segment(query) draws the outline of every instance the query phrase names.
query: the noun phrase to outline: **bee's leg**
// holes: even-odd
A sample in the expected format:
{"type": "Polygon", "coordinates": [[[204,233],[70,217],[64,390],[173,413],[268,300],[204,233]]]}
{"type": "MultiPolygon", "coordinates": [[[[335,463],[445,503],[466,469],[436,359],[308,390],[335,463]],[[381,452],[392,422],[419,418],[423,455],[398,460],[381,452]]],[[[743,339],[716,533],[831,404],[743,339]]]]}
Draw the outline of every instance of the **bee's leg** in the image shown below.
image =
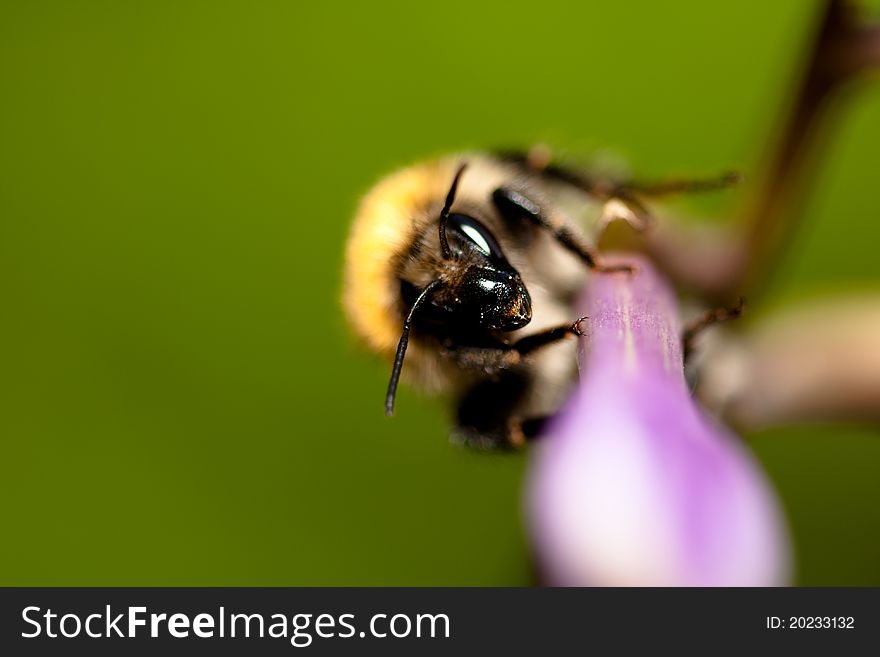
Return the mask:
{"type": "Polygon", "coordinates": [[[603,272],[631,272],[633,268],[628,265],[615,265],[605,266],[601,264],[597,256],[591,248],[587,246],[573,230],[560,221],[554,221],[546,217],[539,206],[522,194],[506,187],[499,187],[492,194],[493,201],[500,214],[507,220],[511,222],[528,221],[550,232],[563,247],[579,257],[587,267],[603,272]]]}
{"type": "Polygon", "coordinates": [[[725,308],[716,308],[708,311],[687,325],[682,333],[682,351],[684,360],[686,363],[689,357],[693,352],[696,338],[707,328],[716,323],[740,317],[743,313],[745,309],[745,299],[741,296],[736,306],[725,308]]]}
{"type": "Polygon", "coordinates": [[[571,335],[582,335],[580,324],[587,318],[583,317],[572,323],[550,328],[535,334],[527,336],[510,345],[506,351],[495,349],[458,349],[456,356],[458,363],[492,372],[492,377],[481,381],[469,389],[459,402],[453,439],[471,446],[483,448],[517,448],[539,435],[547,417],[523,417],[522,410],[528,400],[535,382],[526,367],[516,367],[522,357],[571,335]]]}
{"type": "Polygon", "coordinates": [[[523,446],[527,439],[534,436],[537,428],[532,421],[525,422],[518,416],[518,411],[527,399],[532,382],[527,370],[520,368],[502,371],[497,377],[482,380],[467,390],[458,403],[455,426],[452,437],[454,441],[482,449],[515,449],[523,446]]]}
{"type": "Polygon", "coordinates": [[[461,368],[491,373],[512,368],[520,362],[521,354],[509,345],[504,345],[497,347],[467,347],[457,346],[453,348],[449,347],[442,348],[443,356],[455,362],[461,368]]]}
{"type": "Polygon", "coordinates": [[[548,328],[537,333],[520,338],[516,342],[495,347],[467,347],[443,348],[443,355],[456,363],[459,367],[491,373],[511,369],[520,363],[522,358],[546,346],[559,341],[570,335],[578,336],[583,335],[580,325],[588,317],[581,317],[572,323],[548,328]]]}
{"type": "Polygon", "coordinates": [[[715,177],[699,179],[678,179],[654,182],[644,181],[635,181],[620,183],[597,184],[595,193],[606,200],[600,220],[600,231],[604,229],[612,220],[621,219],[627,222],[637,231],[641,231],[652,224],[654,220],[652,214],[640,199],[645,198],[655,198],[680,193],[701,193],[719,190],[738,183],[741,179],[738,173],[728,172],[715,177]]]}
{"type": "Polygon", "coordinates": [[[552,416],[542,416],[540,417],[533,417],[523,420],[520,424],[520,429],[526,440],[527,441],[533,441],[542,435],[545,428],[552,416]]]}
{"type": "Polygon", "coordinates": [[[656,197],[681,193],[699,193],[717,191],[739,183],[742,179],[739,173],[733,172],[727,172],[713,177],[696,179],[677,179],[653,182],[645,181],[636,181],[618,184],[617,188],[621,190],[636,193],[643,196],[656,197]]]}
{"type": "Polygon", "coordinates": [[[741,182],[741,176],[735,172],[726,172],[716,176],[694,179],[675,179],[663,181],[629,181],[602,176],[593,176],[584,171],[554,163],[548,149],[541,147],[536,147],[527,151],[513,151],[498,153],[498,157],[504,161],[518,165],[552,180],[571,185],[588,193],[597,195],[605,199],[620,198],[629,201],[630,192],[653,197],[679,193],[699,193],[719,190],[741,182]]]}
{"type": "Polygon", "coordinates": [[[524,356],[541,348],[565,338],[570,335],[578,336],[583,335],[580,325],[588,317],[581,317],[572,323],[549,328],[534,334],[521,338],[511,345],[512,349],[516,351],[520,356],[524,356]]]}

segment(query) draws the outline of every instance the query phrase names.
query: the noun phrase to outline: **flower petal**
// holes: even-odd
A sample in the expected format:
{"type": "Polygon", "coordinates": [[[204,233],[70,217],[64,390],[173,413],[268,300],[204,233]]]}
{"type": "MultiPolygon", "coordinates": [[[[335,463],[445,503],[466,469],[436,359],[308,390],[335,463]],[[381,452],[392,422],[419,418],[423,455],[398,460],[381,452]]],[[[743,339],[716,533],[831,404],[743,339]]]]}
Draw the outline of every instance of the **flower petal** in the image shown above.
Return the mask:
{"type": "Polygon", "coordinates": [[[582,304],[591,318],[581,354],[582,378],[576,393],[543,438],[531,467],[528,506],[529,520],[542,571],[550,583],[564,585],[771,585],[785,583],[788,573],[788,540],[775,496],[754,460],[735,437],[706,418],[694,403],[685,385],[676,304],[670,288],[645,261],[634,275],[594,275],[582,304]]]}

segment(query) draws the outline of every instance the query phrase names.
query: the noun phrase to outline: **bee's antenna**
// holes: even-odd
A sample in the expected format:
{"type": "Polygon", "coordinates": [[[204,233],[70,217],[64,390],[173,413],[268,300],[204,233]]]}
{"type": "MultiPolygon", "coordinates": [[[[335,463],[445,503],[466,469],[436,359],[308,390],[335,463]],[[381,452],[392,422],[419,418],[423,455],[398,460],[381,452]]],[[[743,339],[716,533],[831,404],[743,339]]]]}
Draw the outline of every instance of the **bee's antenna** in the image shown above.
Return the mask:
{"type": "MultiPolygon", "coordinates": [[[[417,308],[427,299],[431,291],[440,284],[440,280],[435,280],[425,287],[417,298],[404,321],[403,328],[395,356],[391,376],[387,390],[385,402],[385,413],[388,417],[393,416],[396,393],[408,342],[413,317],[417,308]]],[[[452,192],[454,195],[455,183],[453,183],[452,192]]],[[[463,169],[459,169],[459,175],[463,169]]]]}
{"type": "Polygon", "coordinates": [[[463,163],[456,172],[447,195],[445,202],[440,214],[439,229],[439,236],[443,257],[448,260],[451,256],[451,253],[446,234],[446,228],[452,204],[454,200],[460,179],[468,163],[463,163]]]}

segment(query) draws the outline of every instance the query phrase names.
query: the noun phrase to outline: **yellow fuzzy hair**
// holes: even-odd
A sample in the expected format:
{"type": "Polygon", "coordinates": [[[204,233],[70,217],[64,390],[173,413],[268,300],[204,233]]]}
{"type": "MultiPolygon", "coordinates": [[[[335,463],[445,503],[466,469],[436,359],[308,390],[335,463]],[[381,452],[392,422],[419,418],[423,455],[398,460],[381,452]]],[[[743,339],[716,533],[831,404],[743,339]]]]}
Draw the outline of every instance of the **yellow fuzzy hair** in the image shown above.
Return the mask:
{"type": "Polygon", "coordinates": [[[401,331],[401,323],[398,279],[393,267],[412,241],[417,224],[425,219],[425,211],[445,196],[455,171],[456,160],[450,158],[417,165],[394,174],[384,179],[363,199],[354,221],[346,251],[345,282],[343,304],[349,321],[357,333],[372,350],[389,357],[394,353],[401,331]]]}

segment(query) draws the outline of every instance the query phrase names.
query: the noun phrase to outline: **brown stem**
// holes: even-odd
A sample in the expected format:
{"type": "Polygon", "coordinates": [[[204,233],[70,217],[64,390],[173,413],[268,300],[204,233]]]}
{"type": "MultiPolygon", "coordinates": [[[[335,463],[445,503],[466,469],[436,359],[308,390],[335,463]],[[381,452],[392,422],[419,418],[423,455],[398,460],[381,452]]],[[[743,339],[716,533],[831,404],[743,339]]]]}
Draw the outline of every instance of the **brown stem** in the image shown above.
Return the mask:
{"type": "Polygon", "coordinates": [[[851,8],[842,0],[830,0],[827,4],[801,82],[782,126],[782,132],[768,169],[750,207],[745,214],[745,255],[739,272],[735,272],[728,284],[728,294],[732,287],[753,289],[757,279],[764,277],[786,243],[785,237],[797,227],[801,213],[798,206],[802,196],[799,192],[806,188],[805,179],[822,137],[822,119],[828,104],[829,97],[836,87],[854,73],[855,69],[850,63],[850,47],[854,44],[851,8]]]}
{"type": "Polygon", "coordinates": [[[828,0],[824,7],[798,86],[780,124],[779,136],[768,159],[769,163],[739,226],[732,230],[707,229],[691,234],[682,234],[679,229],[657,231],[648,246],[668,274],[713,303],[717,303],[744,291],[753,296],[758,293],[757,282],[765,280],[798,222],[806,181],[826,133],[829,101],[843,83],[868,69],[880,67],[880,26],[863,26],[858,24],[858,17],[847,0],[828,0]]]}

